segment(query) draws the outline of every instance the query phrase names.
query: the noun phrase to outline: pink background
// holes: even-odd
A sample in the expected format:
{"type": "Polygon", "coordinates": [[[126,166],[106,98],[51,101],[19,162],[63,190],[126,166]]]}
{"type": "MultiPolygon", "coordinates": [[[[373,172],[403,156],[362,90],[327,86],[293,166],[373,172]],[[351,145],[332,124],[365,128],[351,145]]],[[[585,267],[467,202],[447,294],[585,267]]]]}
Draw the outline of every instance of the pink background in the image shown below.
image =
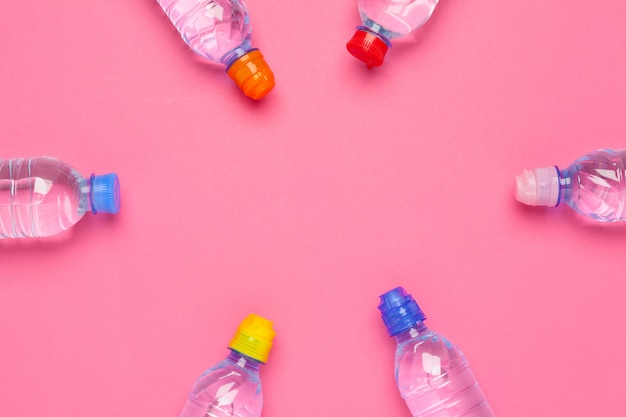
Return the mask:
{"type": "Polygon", "coordinates": [[[426,323],[462,347],[497,416],[618,416],[626,406],[623,377],[626,371],[625,226],[587,223],[565,206],[550,210],[521,207],[512,197],[513,176],[525,167],[569,164],[578,156],[600,147],[626,147],[626,2],[442,0],[429,23],[416,34],[394,44],[382,67],[369,71],[346,52],[345,45],[359,21],[355,1],[248,0],[257,45],[276,74],[277,88],[260,103],[243,97],[221,67],[200,61],[185,45],[155,1],[45,1],[4,3],[0,21],[0,118],[1,158],[52,155],[71,163],[83,173],[117,171],[122,183],[122,208],[119,216],[89,215],[59,240],[0,242],[0,416],[177,416],[197,375],[227,354],[226,346],[240,320],[253,311],[274,320],[277,335],[270,359],[262,371],[265,396],[264,417],[410,416],[393,382],[394,341],[386,336],[377,308],[379,294],[400,284],[412,292],[430,319],[426,323]]]}

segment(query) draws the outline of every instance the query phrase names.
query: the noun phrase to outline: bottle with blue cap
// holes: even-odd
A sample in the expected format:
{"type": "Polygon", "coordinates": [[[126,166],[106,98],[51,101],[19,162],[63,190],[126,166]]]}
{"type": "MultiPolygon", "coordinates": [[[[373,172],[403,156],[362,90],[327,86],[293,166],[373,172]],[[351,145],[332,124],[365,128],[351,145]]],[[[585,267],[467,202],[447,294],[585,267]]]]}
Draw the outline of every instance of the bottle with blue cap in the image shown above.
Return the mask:
{"type": "Polygon", "coordinates": [[[118,176],[114,173],[99,175],[92,174],[89,178],[85,178],[74,168],[64,162],[52,157],[35,157],[31,158],[0,159],[0,238],[29,238],[46,237],[56,235],[68,229],[78,222],[86,212],[118,214],[120,206],[120,186],[118,176]]]}
{"type": "Polygon", "coordinates": [[[229,345],[230,353],[225,359],[219,362],[202,374],[195,383],[179,417],[260,417],[263,405],[261,382],[259,374],[260,366],[267,362],[275,334],[272,322],[258,315],[251,314],[242,321],[229,345]]]}
{"type": "Polygon", "coordinates": [[[381,295],[379,309],[390,336],[394,337],[397,343],[395,362],[395,375],[398,388],[413,417],[495,417],[466,360],[460,349],[451,343],[443,336],[427,328],[424,323],[426,317],[412,296],[400,286],[381,295]]]}

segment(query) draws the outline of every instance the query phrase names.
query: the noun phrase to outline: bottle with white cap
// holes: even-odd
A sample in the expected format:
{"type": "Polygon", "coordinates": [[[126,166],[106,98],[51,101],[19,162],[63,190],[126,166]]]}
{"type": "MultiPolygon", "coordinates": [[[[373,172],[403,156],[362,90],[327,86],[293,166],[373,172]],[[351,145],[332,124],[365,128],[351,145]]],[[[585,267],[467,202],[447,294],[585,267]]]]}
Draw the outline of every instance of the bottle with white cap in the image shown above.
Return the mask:
{"type": "Polygon", "coordinates": [[[592,219],[604,222],[626,221],[626,150],[601,149],[589,153],[578,159],[565,169],[560,169],[556,166],[526,170],[516,176],[516,198],[519,202],[533,206],[542,206],[555,207],[563,202],[579,213],[592,219]]]}

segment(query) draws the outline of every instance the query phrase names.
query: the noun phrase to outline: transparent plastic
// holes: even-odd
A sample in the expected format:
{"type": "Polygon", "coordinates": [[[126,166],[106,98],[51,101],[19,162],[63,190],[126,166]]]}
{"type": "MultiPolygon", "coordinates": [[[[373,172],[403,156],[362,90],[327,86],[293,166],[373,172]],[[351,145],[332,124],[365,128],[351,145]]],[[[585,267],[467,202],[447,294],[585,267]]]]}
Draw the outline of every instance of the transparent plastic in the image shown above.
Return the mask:
{"type": "Polygon", "coordinates": [[[179,417],[260,417],[263,405],[263,400],[261,382],[259,375],[259,370],[262,363],[244,355],[232,350],[228,357],[203,373],[195,383],[179,417]]]}
{"type": "Polygon", "coordinates": [[[395,336],[397,347],[395,359],[395,375],[398,388],[413,417],[495,417],[469,366],[467,361],[461,351],[444,337],[429,329],[420,321],[413,327],[395,336]]]}
{"type": "Polygon", "coordinates": [[[65,162],[49,157],[26,158],[0,160],[0,238],[20,238],[53,236],[67,230],[80,220],[87,211],[116,213],[119,209],[119,182],[114,173],[103,176],[92,176],[87,179],[65,162]],[[101,185],[100,180],[104,180],[104,189],[101,185]]]}
{"type": "Polygon", "coordinates": [[[626,221],[626,150],[601,149],[590,153],[578,159],[566,169],[559,171],[560,195],[559,201],[565,203],[579,213],[596,220],[605,222],[626,221]]]}
{"type": "Polygon", "coordinates": [[[439,0],[358,0],[358,7],[361,19],[363,23],[362,27],[366,28],[372,32],[389,40],[407,35],[425,24],[431,16],[439,0]]]}
{"type": "Polygon", "coordinates": [[[251,27],[248,12],[244,3],[239,0],[156,0],[160,5],[179,32],[183,39],[192,50],[206,59],[229,66],[235,59],[249,52],[252,48],[250,43],[251,35],[251,27]]]}

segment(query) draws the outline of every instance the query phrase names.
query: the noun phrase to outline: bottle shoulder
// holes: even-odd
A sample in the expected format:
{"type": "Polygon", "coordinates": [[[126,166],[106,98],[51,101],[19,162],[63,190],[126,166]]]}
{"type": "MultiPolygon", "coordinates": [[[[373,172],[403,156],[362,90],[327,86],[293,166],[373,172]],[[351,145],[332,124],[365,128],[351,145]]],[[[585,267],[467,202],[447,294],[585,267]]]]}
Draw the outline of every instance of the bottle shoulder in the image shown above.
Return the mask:
{"type": "Polygon", "coordinates": [[[450,341],[445,336],[426,328],[424,330],[419,332],[415,331],[407,338],[399,342],[397,350],[398,354],[403,355],[418,355],[424,353],[434,354],[439,356],[456,357],[462,357],[463,355],[459,348],[450,341]]]}
{"type": "MultiPolygon", "coordinates": [[[[186,408],[201,410],[203,414],[219,416],[248,417],[259,417],[263,403],[261,383],[257,370],[247,368],[231,360],[227,359],[216,364],[204,372],[195,383],[190,393],[186,408]]],[[[195,415],[191,411],[189,415],[195,415]]]]}
{"type": "Polygon", "coordinates": [[[432,331],[427,331],[409,338],[398,344],[395,361],[396,365],[396,380],[401,392],[411,392],[432,387],[445,382],[450,376],[463,371],[469,366],[461,350],[444,336],[432,331]]]}
{"type": "Polygon", "coordinates": [[[198,379],[196,385],[201,386],[205,386],[213,384],[217,382],[221,384],[227,384],[234,383],[238,384],[251,383],[260,383],[260,380],[258,370],[246,368],[245,364],[238,363],[227,358],[217,363],[205,371],[198,379]]]}
{"type": "Polygon", "coordinates": [[[562,178],[567,179],[562,187],[565,191],[563,200],[571,207],[581,214],[602,221],[614,221],[623,219],[625,215],[626,193],[626,150],[601,149],[590,153],[578,159],[562,172],[562,178]]]}

